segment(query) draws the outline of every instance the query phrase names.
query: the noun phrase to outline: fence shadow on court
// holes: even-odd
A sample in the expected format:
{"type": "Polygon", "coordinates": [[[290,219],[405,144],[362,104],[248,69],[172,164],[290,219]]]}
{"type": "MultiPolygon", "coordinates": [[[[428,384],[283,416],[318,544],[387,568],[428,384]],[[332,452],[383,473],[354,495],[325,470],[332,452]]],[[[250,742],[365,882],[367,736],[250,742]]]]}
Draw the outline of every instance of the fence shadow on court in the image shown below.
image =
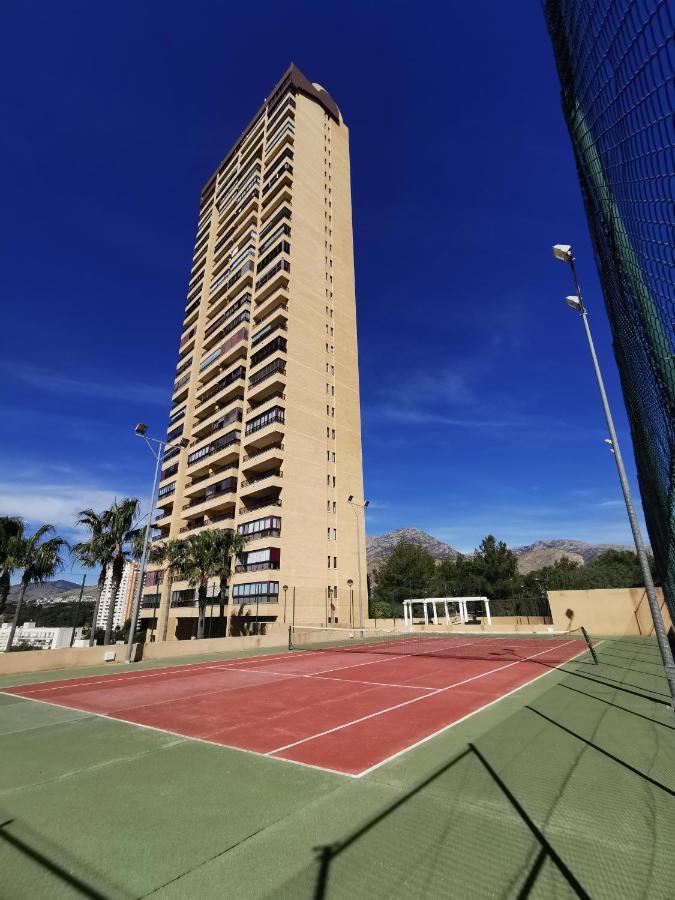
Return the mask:
{"type": "MultiPolygon", "coordinates": [[[[675,720],[658,697],[629,689],[604,676],[601,666],[597,677],[569,671],[530,702],[468,744],[341,839],[315,848],[315,862],[273,896],[329,900],[357,896],[485,896],[525,898],[531,896],[668,896],[673,883],[669,852],[656,834],[675,827],[675,743],[672,738],[675,720]]],[[[411,757],[404,757],[372,778],[379,790],[394,790],[406,777],[405,768],[411,757]]],[[[429,762],[439,756],[432,743],[416,752],[429,762]]],[[[663,681],[655,677],[653,686],[643,688],[653,694],[663,681]]]]}

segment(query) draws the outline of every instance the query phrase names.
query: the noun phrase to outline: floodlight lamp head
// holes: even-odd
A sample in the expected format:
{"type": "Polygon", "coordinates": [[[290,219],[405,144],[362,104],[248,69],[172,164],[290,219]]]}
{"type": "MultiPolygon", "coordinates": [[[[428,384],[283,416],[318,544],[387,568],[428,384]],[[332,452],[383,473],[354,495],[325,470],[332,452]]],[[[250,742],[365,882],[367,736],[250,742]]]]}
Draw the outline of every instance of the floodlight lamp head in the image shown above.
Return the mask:
{"type": "Polygon", "coordinates": [[[148,427],[145,423],[138,423],[135,428],[135,434],[139,436],[143,436],[147,433],[148,427]]]}
{"type": "Polygon", "coordinates": [[[613,443],[611,439],[609,438],[605,438],[603,442],[610,446],[613,446],[613,443]]]}
{"type": "Polygon", "coordinates": [[[349,495],[347,499],[347,502],[351,503],[353,499],[353,495],[349,495]]]}
{"type": "Polygon", "coordinates": [[[179,441],[179,446],[184,449],[184,448],[188,447],[189,443],[189,439],[185,437],[179,441]]]}
{"type": "Polygon", "coordinates": [[[582,312],[582,304],[580,298],[575,295],[570,296],[566,296],[565,300],[567,305],[572,309],[580,313],[582,312]]]}
{"type": "Polygon", "coordinates": [[[353,579],[349,578],[347,581],[348,586],[351,588],[353,585],[353,579]]]}
{"type": "Polygon", "coordinates": [[[557,244],[552,247],[554,257],[560,261],[568,263],[572,262],[573,258],[571,245],[563,244],[557,244]]]}
{"type": "Polygon", "coordinates": [[[285,593],[288,589],[288,585],[284,584],[282,587],[285,593]]]}
{"type": "Polygon", "coordinates": [[[369,506],[369,502],[367,499],[364,503],[364,509],[368,507],[369,506]]]}

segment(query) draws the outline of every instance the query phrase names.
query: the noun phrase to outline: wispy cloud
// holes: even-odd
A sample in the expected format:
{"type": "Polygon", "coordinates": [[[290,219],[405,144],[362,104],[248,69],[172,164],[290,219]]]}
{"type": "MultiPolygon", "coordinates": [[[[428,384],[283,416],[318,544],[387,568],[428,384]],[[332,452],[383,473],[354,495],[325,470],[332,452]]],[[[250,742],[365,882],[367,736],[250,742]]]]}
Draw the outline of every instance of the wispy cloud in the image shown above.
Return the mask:
{"type": "Polygon", "coordinates": [[[109,383],[88,379],[76,378],[56,372],[24,364],[5,361],[1,366],[8,375],[29,386],[53,393],[116,401],[127,403],[130,396],[140,403],[167,406],[169,399],[169,386],[163,387],[148,384],[136,383],[131,384],[121,381],[109,383]]]}
{"type": "Polygon", "coordinates": [[[75,531],[75,524],[79,511],[86,508],[103,509],[117,497],[125,496],[122,492],[90,485],[46,482],[16,483],[0,482],[0,515],[19,515],[32,524],[40,524],[48,522],[60,530],[71,533],[75,531]]]}

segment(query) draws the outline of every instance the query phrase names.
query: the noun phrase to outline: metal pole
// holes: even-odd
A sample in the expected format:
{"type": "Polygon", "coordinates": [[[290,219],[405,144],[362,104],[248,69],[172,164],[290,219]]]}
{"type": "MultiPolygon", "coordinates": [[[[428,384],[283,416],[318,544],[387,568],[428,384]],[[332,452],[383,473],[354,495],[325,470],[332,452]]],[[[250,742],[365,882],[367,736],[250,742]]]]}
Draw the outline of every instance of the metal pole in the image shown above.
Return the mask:
{"type": "Polygon", "coordinates": [[[357,546],[358,585],[359,605],[359,625],[362,638],[364,635],[363,603],[362,586],[361,559],[360,552],[359,511],[366,507],[349,500],[356,518],[357,546]]]}
{"type": "Polygon", "coordinates": [[[149,547],[149,539],[153,515],[163,447],[160,445],[157,453],[150,447],[156,460],[151,494],[149,504],[148,521],[146,527],[136,586],[126,652],[125,662],[130,664],[133,650],[133,644],[140,606],[141,596],[149,547]]]}
{"type": "Polygon", "coordinates": [[[295,621],[296,599],[296,589],[294,585],[293,587],[292,610],[292,623],[293,629],[295,626],[295,621]]]}
{"type": "Polygon", "coordinates": [[[75,612],[69,646],[72,647],[74,642],[75,633],[77,625],[77,621],[81,604],[84,589],[86,578],[86,572],[83,577],[75,612]]]}
{"type": "Polygon", "coordinates": [[[256,594],[256,610],[255,631],[256,635],[258,634],[259,624],[259,595],[256,594]]]}
{"type": "Polygon", "coordinates": [[[657,640],[671,696],[671,708],[675,711],[675,664],[668,640],[655,589],[623,461],[601,372],[588,321],[588,315],[583,300],[573,258],[570,257],[570,266],[580,304],[580,314],[582,318],[608,428],[631,529],[642,573],[657,640]]]}

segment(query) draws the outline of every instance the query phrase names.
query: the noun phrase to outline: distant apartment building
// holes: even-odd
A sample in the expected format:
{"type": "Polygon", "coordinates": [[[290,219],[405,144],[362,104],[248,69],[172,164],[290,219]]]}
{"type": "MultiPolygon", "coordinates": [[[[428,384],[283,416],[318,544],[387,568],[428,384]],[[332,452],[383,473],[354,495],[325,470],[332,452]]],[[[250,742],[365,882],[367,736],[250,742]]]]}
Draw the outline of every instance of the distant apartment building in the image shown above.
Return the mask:
{"type": "MultiPolygon", "coordinates": [[[[138,570],[138,564],[128,560],[124,566],[123,573],[117,595],[113,620],[113,628],[123,627],[125,621],[130,618],[138,570]]],[[[96,628],[106,628],[112,593],[112,572],[108,571],[101,596],[96,622],[96,628]]]]}
{"type": "MultiPolygon", "coordinates": [[[[33,622],[26,622],[16,628],[13,644],[14,649],[22,645],[27,645],[34,649],[56,649],[64,647],[69,647],[73,631],[72,627],[60,627],[38,626],[33,622]]],[[[11,623],[0,624],[0,653],[5,651],[11,629],[11,623]]],[[[82,629],[76,628],[74,636],[75,640],[81,639],[82,629]]]]}
{"type": "MultiPolygon", "coordinates": [[[[350,624],[349,584],[358,584],[359,552],[365,604],[366,560],[362,512],[349,505],[346,497],[363,498],[360,414],[348,128],[330,95],[291,65],[202,190],[194,250],[166,440],[189,439],[189,447],[170,449],[163,458],[156,524],[160,538],[181,538],[205,529],[232,528],[247,538],[246,550],[237,562],[229,591],[230,611],[248,614],[257,609],[261,621],[350,624]]],[[[188,638],[194,635],[196,611],[194,591],[186,582],[169,581],[166,571],[152,566],[145,579],[142,618],[155,618],[160,638],[188,638]]]]}

